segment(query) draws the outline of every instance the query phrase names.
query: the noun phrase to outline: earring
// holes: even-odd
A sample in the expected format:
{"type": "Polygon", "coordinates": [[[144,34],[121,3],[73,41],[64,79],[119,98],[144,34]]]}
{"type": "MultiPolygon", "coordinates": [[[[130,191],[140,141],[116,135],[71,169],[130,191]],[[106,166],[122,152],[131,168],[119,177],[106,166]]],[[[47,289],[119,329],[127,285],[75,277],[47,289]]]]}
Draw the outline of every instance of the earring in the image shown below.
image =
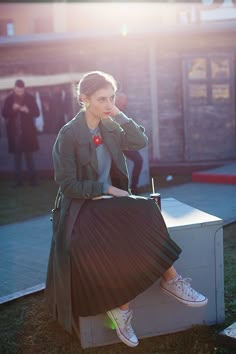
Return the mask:
{"type": "Polygon", "coordinates": [[[84,102],[84,106],[86,110],[87,108],[88,110],[89,104],[88,102],[84,102]]]}

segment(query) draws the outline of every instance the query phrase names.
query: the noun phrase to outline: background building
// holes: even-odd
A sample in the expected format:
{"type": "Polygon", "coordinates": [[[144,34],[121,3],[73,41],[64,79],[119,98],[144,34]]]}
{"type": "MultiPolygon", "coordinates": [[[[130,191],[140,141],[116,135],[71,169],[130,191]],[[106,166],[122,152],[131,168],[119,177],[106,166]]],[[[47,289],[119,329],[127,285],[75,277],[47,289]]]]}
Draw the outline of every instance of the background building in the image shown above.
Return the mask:
{"type": "Polygon", "coordinates": [[[51,113],[45,118],[47,98],[51,100],[56,91],[62,100],[67,99],[69,113],[65,112],[64,121],[69,120],[79,108],[75,96],[75,85],[81,74],[90,70],[103,70],[111,73],[118,79],[128,98],[128,111],[137,121],[145,126],[149,139],[149,159],[152,164],[177,163],[220,162],[236,158],[235,90],[236,24],[235,8],[232,2],[228,1],[223,2],[205,1],[205,4],[129,3],[92,3],[0,4],[0,73],[2,80],[0,87],[0,106],[10,88],[10,82],[19,77],[29,81],[32,74],[41,84],[31,84],[33,92],[38,92],[41,100],[44,119],[50,127],[41,131],[49,135],[57,132],[58,128],[53,122],[51,113]],[[64,76],[62,82],[57,78],[64,76]]]}

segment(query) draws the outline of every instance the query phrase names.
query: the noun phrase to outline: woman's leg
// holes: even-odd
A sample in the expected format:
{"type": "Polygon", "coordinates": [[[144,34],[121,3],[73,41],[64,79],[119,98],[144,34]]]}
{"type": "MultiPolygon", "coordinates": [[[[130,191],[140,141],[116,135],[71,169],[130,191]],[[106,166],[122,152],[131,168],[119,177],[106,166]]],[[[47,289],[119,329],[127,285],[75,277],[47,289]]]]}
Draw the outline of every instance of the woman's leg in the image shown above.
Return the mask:
{"type": "Polygon", "coordinates": [[[125,311],[129,310],[129,303],[128,303],[121,305],[119,308],[120,310],[125,311]]]}
{"type": "Polygon", "coordinates": [[[107,312],[107,314],[112,321],[116,329],[117,334],[121,341],[125,343],[127,345],[131,347],[134,347],[138,345],[138,340],[137,336],[136,336],[131,324],[132,315],[132,311],[129,310],[129,303],[127,303],[122,305],[118,308],[113,309],[107,312]]]}
{"type": "Polygon", "coordinates": [[[172,265],[163,275],[160,284],[161,289],[170,295],[176,298],[175,299],[188,306],[195,307],[199,307],[207,305],[208,300],[205,296],[199,293],[192,288],[190,284],[191,279],[187,278],[183,278],[178,274],[172,265]]]}
{"type": "Polygon", "coordinates": [[[173,266],[171,266],[163,275],[163,277],[165,281],[169,281],[175,279],[178,275],[178,274],[173,266]]]}

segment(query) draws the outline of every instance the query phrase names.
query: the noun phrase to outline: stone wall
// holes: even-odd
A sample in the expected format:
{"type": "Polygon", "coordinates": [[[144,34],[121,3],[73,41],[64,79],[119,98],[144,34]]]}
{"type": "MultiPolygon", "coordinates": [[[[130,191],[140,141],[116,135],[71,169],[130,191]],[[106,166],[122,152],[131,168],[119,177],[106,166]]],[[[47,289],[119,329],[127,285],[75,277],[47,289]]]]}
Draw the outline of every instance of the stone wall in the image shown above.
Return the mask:
{"type": "Polygon", "coordinates": [[[182,74],[182,64],[181,55],[175,52],[162,52],[157,54],[157,73],[158,101],[159,123],[159,127],[160,150],[161,160],[168,161],[179,161],[183,160],[184,148],[184,132],[183,109],[183,97],[182,74]]]}
{"type": "MultiPolygon", "coordinates": [[[[24,72],[37,74],[52,74],[62,72],[86,72],[92,70],[101,70],[111,73],[121,84],[121,89],[128,96],[127,114],[145,127],[149,140],[149,159],[153,160],[152,152],[153,134],[152,113],[149,47],[152,40],[147,41],[137,37],[132,39],[123,38],[92,40],[94,39],[35,45],[29,45],[24,48],[6,48],[0,51],[0,75],[5,76],[11,73],[24,72]]],[[[154,139],[159,139],[160,157],[160,162],[197,161],[200,154],[197,150],[188,154],[186,142],[193,147],[195,143],[194,121],[187,124],[188,120],[184,110],[184,98],[183,59],[186,54],[193,53],[198,53],[197,47],[199,43],[199,53],[211,53],[210,44],[215,43],[216,37],[202,36],[201,40],[197,38],[182,39],[177,42],[172,38],[162,38],[162,44],[158,43],[158,38],[152,38],[157,43],[156,56],[157,105],[159,133],[154,139]]],[[[224,159],[236,157],[235,143],[233,141],[233,133],[229,140],[224,129],[214,132],[216,122],[214,114],[207,119],[211,119],[211,139],[206,140],[207,147],[201,142],[202,155],[206,160],[220,158],[224,159]],[[217,145],[222,144],[222,151],[214,156],[207,153],[207,149],[217,145]]],[[[235,118],[228,125],[223,106],[217,111],[222,113],[222,119],[231,131],[235,130],[235,118]]],[[[201,122],[205,120],[203,116],[199,121],[198,133],[208,137],[204,126],[201,134],[201,122]]],[[[218,51],[222,51],[223,43],[221,38],[218,51]]],[[[1,92],[0,97],[4,97],[5,93],[1,92]]],[[[227,49],[229,40],[227,39],[227,49]]]]}

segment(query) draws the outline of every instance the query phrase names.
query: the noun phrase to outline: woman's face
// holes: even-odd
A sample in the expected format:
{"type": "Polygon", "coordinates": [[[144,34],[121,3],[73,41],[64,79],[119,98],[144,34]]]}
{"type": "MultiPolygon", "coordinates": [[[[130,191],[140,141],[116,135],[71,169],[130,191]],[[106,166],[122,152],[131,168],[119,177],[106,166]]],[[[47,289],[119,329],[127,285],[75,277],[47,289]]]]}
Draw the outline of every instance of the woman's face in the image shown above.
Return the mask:
{"type": "Polygon", "coordinates": [[[108,118],[111,114],[114,105],[115,99],[115,93],[114,88],[110,85],[108,85],[108,86],[102,89],[100,89],[93,94],[88,98],[86,98],[87,107],[86,110],[88,112],[94,116],[100,119],[108,118]]]}

